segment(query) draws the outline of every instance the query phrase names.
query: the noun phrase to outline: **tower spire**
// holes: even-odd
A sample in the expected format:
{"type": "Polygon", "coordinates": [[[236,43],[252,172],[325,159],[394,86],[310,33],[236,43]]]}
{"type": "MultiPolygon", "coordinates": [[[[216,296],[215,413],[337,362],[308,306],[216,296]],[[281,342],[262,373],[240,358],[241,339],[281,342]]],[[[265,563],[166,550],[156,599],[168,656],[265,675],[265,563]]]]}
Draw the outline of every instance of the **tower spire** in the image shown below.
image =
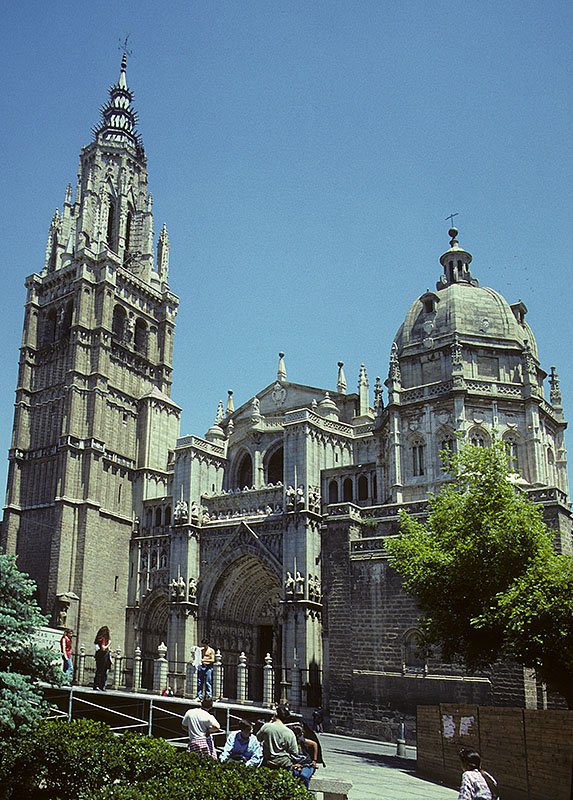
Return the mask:
{"type": "Polygon", "coordinates": [[[128,142],[138,149],[142,148],[142,140],[136,129],[137,119],[137,113],[132,106],[133,94],[128,87],[126,75],[127,61],[127,54],[125,48],[122,57],[119,77],[116,83],[109,88],[109,100],[101,109],[102,118],[100,123],[93,128],[94,137],[99,141],[124,143],[128,142]]]}

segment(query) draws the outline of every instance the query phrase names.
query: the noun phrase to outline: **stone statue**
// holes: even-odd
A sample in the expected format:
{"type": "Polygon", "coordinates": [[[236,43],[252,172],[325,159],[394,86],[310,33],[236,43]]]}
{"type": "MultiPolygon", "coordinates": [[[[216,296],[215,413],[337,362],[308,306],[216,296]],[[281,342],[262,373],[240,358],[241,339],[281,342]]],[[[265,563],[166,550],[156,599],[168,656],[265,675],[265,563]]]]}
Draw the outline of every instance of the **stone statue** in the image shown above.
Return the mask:
{"type": "Polygon", "coordinates": [[[290,484],[286,490],[286,497],[287,511],[294,511],[295,509],[296,493],[294,488],[290,484]]]}
{"type": "Polygon", "coordinates": [[[297,596],[304,596],[304,579],[299,570],[297,570],[295,577],[296,588],[296,592],[297,596]]]}
{"type": "Polygon", "coordinates": [[[287,571],[285,582],[285,594],[288,596],[293,596],[295,589],[295,580],[292,575],[290,571],[287,571]]]}
{"type": "Polygon", "coordinates": [[[186,591],[185,581],[181,575],[177,580],[177,585],[178,595],[180,599],[184,599],[185,597],[185,589],[186,591]]]}
{"type": "Polygon", "coordinates": [[[304,488],[301,484],[296,491],[296,506],[297,510],[301,510],[305,507],[304,488]]]}
{"type": "Polygon", "coordinates": [[[196,602],[197,595],[198,581],[194,576],[189,579],[189,602],[196,602]]]}

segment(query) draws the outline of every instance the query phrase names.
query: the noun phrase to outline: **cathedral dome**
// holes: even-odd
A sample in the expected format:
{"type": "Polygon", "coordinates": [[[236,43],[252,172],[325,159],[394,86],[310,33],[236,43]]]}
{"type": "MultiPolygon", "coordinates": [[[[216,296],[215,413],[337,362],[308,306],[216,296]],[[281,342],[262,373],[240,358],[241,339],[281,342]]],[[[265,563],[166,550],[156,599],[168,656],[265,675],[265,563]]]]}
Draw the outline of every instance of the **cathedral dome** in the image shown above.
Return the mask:
{"type": "Polygon", "coordinates": [[[450,229],[451,248],[439,258],[445,270],[434,292],[428,291],[413,302],[395,338],[399,356],[406,350],[433,347],[451,339],[454,333],[465,339],[487,347],[523,346],[527,343],[534,358],[538,359],[537,345],[531,329],[524,319],[527,309],[521,301],[511,305],[495,290],[481,286],[471,275],[469,267],[472,257],[458,245],[456,229],[450,229]]]}

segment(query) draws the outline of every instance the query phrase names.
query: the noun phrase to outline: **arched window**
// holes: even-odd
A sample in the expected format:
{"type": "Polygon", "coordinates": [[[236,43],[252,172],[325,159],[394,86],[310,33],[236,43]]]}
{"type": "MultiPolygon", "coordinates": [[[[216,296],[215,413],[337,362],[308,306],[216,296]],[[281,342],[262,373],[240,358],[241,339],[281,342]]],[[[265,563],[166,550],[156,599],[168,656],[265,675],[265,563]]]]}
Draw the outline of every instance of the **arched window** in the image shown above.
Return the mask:
{"type": "Polygon", "coordinates": [[[412,444],[412,474],[415,476],[423,476],[425,473],[425,445],[422,439],[415,439],[412,444]]]}
{"type": "Polygon", "coordinates": [[[253,484],[253,469],[251,455],[245,452],[241,459],[237,473],[237,484],[239,488],[251,487],[253,484]]]}
{"type": "Polygon", "coordinates": [[[126,330],[126,325],[127,317],[126,312],[123,307],[116,305],[113,312],[112,329],[112,334],[114,339],[120,342],[124,341],[126,330]]]}
{"type": "Polygon", "coordinates": [[[343,485],[343,501],[348,502],[353,500],[353,486],[352,479],[349,477],[344,480],[343,485]]]}
{"type": "Polygon", "coordinates": [[[115,221],[115,205],[112,198],[110,196],[109,200],[108,209],[107,227],[106,238],[107,244],[110,249],[114,250],[114,243],[115,221]]]}
{"type": "Polygon", "coordinates": [[[328,492],[329,502],[330,504],[334,503],[338,503],[338,484],[336,480],[331,480],[329,483],[328,492]]]}
{"type": "Polygon", "coordinates": [[[274,483],[283,482],[284,460],[284,450],[282,446],[273,453],[268,462],[267,471],[267,483],[274,483]]]}
{"type": "Polygon", "coordinates": [[[132,213],[131,208],[127,214],[126,222],[125,235],[124,265],[129,259],[131,241],[132,219],[132,213]]]}
{"type": "Polygon", "coordinates": [[[165,525],[167,526],[171,525],[171,508],[172,507],[168,506],[165,509],[165,525]]]}
{"type": "Polygon", "coordinates": [[[67,336],[69,333],[71,327],[73,314],[73,303],[69,302],[62,311],[61,326],[60,332],[61,336],[67,336]]]}
{"type": "Polygon", "coordinates": [[[160,558],[159,565],[161,569],[165,569],[167,566],[168,562],[167,555],[166,551],[162,550],[160,556],[160,558]]]}
{"type": "Polygon", "coordinates": [[[142,355],[147,355],[147,325],[142,319],[138,319],[135,324],[134,341],[134,347],[135,351],[142,355]]]}
{"type": "Polygon", "coordinates": [[[418,671],[424,669],[425,665],[425,658],[421,648],[420,639],[420,635],[418,631],[413,630],[405,633],[403,644],[403,660],[405,668],[418,671]]]}
{"type": "Polygon", "coordinates": [[[358,487],[357,485],[358,493],[358,501],[364,501],[368,499],[368,478],[364,475],[360,475],[358,479],[358,487]]]}
{"type": "Polygon", "coordinates": [[[547,479],[549,484],[552,485],[556,484],[555,464],[555,460],[554,453],[551,447],[547,447],[547,479]]]}
{"type": "Polygon", "coordinates": [[[55,308],[52,308],[45,317],[44,322],[44,327],[43,344],[46,345],[52,344],[56,340],[57,320],[57,313],[55,308]]]}
{"type": "Polygon", "coordinates": [[[372,489],[373,500],[377,500],[378,498],[377,483],[377,477],[375,473],[374,473],[372,477],[372,479],[373,491],[372,489]]]}
{"type": "Polygon", "coordinates": [[[146,526],[151,529],[152,525],[153,514],[151,509],[147,509],[146,514],[146,526]]]}
{"type": "Polygon", "coordinates": [[[155,526],[157,527],[161,527],[162,523],[162,512],[161,508],[157,508],[155,512],[155,526]]]}
{"type": "Polygon", "coordinates": [[[519,473],[519,466],[518,445],[514,436],[508,436],[504,438],[504,443],[508,458],[508,465],[510,472],[519,473]]]}
{"type": "Polygon", "coordinates": [[[455,453],[455,439],[447,434],[440,442],[440,451],[445,451],[449,453],[455,453]]]}
{"type": "Polygon", "coordinates": [[[475,446],[482,447],[487,447],[487,440],[486,435],[483,431],[479,430],[475,430],[470,433],[470,443],[475,446]]]}

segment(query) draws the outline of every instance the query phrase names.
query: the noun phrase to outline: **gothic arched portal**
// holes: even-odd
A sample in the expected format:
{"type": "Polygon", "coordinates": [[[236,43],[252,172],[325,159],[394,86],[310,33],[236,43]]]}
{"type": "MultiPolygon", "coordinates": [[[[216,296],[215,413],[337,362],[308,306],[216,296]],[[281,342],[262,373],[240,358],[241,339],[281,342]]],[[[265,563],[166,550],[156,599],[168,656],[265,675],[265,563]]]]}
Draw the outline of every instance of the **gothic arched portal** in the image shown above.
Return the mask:
{"type": "Polygon", "coordinates": [[[244,651],[249,667],[249,698],[262,700],[262,681],[264,660],[267,653],[271,655],[275,669],[275,676],[280,674],[280,666],[282,643],[281,616],[281,584],[278,575],[267,563],[251,554],[242,554],[237,557],[216,579],[208,601],[203,627],[213,647],[220,650],[225,667],[224,692],[226,696],[234,697],[236,693],[236,667],[240,653],[244,651]]]}
{"type": "Polygon", "coordinates": [[[168,614],[168,600],[165,594],[154,591],[146,600],[140,612],[139,627],[141,634],[142,676],[142,687],[148,689],[153,689],[153,675],[154,661],[158,656],[157,648],[163,642],[167,642],[168,614]]]}

